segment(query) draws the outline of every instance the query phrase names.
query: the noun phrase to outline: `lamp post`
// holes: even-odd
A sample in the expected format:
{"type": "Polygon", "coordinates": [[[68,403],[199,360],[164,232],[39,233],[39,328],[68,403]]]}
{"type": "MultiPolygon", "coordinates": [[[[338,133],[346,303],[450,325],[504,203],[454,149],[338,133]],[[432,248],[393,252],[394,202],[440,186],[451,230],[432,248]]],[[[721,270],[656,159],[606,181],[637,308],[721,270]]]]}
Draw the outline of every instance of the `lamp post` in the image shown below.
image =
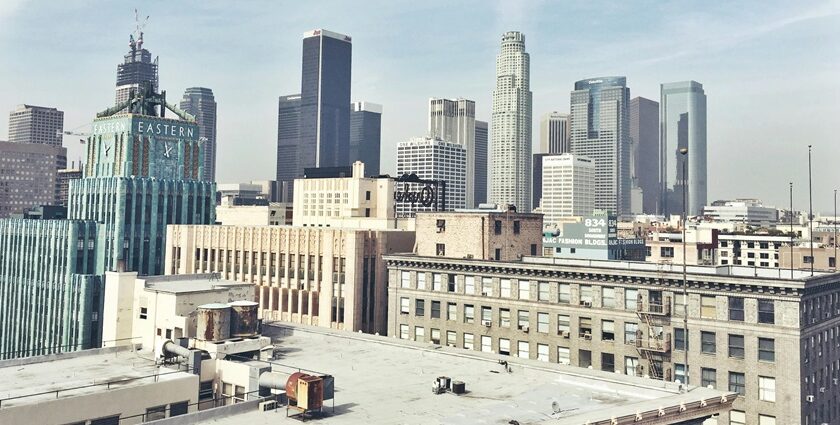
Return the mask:
{"type": "Polygon", "coordinates": [[[814,241],[813,232],[813,221],[814,217],[813,213],[812,194],[812,168],[811,153],[812,145],[808,145],[808,163],[809,185],[809,234],[810,256],[810,268],[811,276],[815,275],[814,274],[814,246],[813,239],[814,241]]]}
{"type": "Polygon", "coordinates": [[[686,239],[687,219],[687,194],[688,190],[687,159],[688,148],[683,147],[678,150],[682,156],[683,192],[683,206],[682,217],[683,221],[682,225],[683,229],[682,241],[683,247],[683,265],[682,269],[683,279],[683,302],[684,318],[683,322],[684,338],[684,371],[686,383],[687,383],[689,374],[688,369],[688,342],[689,338],[687,326],[688,317],[687,269],[687,243],[686,239]]]}
{"type": "Polygon", "coordinates": [[[790,208],[789,212],[790,232],[790,265],[791,279],[795,278],[794,277],[794,241],[793,218],[793,182],[789,182],[790,192],[790,208]]]}
{"type": "Polygon", "coordinates": [[[834,249],[834,269],[836,272],[837,266],[837,208],[837,194],[838,190],[834,188],[834,215],[833,219],[834,229],[833,245],[834,249]]]}

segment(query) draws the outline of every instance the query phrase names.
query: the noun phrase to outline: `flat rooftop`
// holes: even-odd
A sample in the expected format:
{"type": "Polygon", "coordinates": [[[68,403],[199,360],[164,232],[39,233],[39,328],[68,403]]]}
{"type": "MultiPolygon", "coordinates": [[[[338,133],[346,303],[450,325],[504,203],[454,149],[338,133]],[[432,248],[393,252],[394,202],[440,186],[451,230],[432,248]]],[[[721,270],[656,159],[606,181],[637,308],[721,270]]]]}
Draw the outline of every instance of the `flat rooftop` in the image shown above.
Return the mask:
{"type": "Polygon", "coordinates": [[[74,352],[0,361],[0,406],[7,407],[38,403],[44,401],[92,394],[106,391],[117,386],[122,388],[145,385],[152,382],[181,379],[192,375],[188,373],[166,368],[159,368],[155,365],[153,353],[133,350],[126,347],[108,348],[78,351],[74,352]]]}
{"type": "MultiPolygon", "coordinates": [[[[562,365],[382,337],[286,324],[266,324],[263,334],[272,336],[279,353],[277,363],[333,375],[335,379],[335,411],[332,413],[332,400],[325,401],[325,417],[313,420],[318,423],[355,424],[401,423],[406,424],[508,424],[512,419],[521,423],[581,424],[644,412],[655,412],[661,407],[678,409],[681,402],[685,403],[690,413],[706,399],[711,409],[726,410],[734,398],[729,395],[728,401],[720,406],[720,398],[727,393],[711,389],[692,387],[682,393],[676,384],[562,365]],[[451,393],[435,395],[431,391],[434,379],[440,375],[465,382],[467,393],[459,396],[451,393]],[[498,359],[507,359],[510,363],[510,373],[498,359]],[[551,406],[555,402],[559,413],[551,406]]],[[[286,416],[285,408],[274,411],[251,411],[231,416],[208,419],[201,423],[255,425],[300,422],[286,416]]],[[[289,373],[290,369],[275,367],[275,371],[289,373]]]]}
{"type": "Polygon", "coordinates": [[[196,274],[192,275],[172,275],[148,277],[138,277],[145,281],[145,290],[164,292],[176,294],[195,292],[203,292],[221,290],[227,290],[232,287],[249,287],[254,285],[251,283],[239,282],[221,279],[212,274],[196,274]]]}

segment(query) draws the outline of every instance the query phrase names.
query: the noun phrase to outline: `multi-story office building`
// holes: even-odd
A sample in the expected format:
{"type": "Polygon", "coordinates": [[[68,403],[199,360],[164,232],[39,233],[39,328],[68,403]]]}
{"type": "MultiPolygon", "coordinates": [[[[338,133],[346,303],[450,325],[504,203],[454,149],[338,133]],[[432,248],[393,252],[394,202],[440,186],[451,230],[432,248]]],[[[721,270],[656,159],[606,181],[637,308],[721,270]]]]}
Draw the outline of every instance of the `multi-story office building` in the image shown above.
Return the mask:
{"type": "Polygon", "coordinates": [[[369,102],[354,102],[351,106],[350,118],[349,163],[360,161],[364,163],[369,174],[375,176],[380,174],[381,121],[382,117],[382,105],[369,102]]]}
{"type": "Polygon", "coordinates": [[[780,223],[778,211],[775,207],[765,206],[760,200],[754,199],[738,199],[730,201],[724,200],[715,201],[710,205],[702,207],[702,217],[718,222],[742,223],[751,226],[762,226],[769,227],[780,223]]]}
{"type": "MultiPolygon", "coordinates": [[[[414,174],[421,179],[441,181],[445,182],[446,210],[467,208],[466,199],[466,174],[467,154],[464,146],[456,143],[428,137],[422,138],[413,138],[407,141],[399,142],[397,146],[397,176],[414,174]]],[[[423,205],[421,201],[419,204],[413,205],[409,203],[397,203],[397,214],[406,214],[415,211],[428,211],[436,208],[431,205],[423,205]]]]}
{"type": "MultiPolygon", "coordinates": [[[[486,261],[418,251],[414,254],[385,255],[389,274],[389,334],[439,343],[481,351],[603,370],[731,391],[738,394],[731,412],[720,416],[717,424],[831,423],[838,387],[834,383],[839,355],[835,341],[840,330],[840,318],[837,314],[840,275],[796,272],[792,279],[773,270],[736,267],[687,266],[687,286],[683,285],[682,266],[626,262],[524,257],[523,261],[486,261]]],[[[435,219],[426,224],[418,222],[418,234],[435,234],[435,219]]],[[[481,234],[474,233],[471,242],[480,245],[481,234]]],[[[461,234],[461,244],[469,244],[468,234],[461,234]]],[[[460,227],[447,219],[447,230],[460,227]]]]}
{"type": "Polygon", "coordinates": [[[216,158],[217,146],[216,142],[217,114],[217,105],[212,90],[208,88],[200,87],[187,88],[180,103],[180,109],[194,116],[196,124],[198,125],[198,139],[204,143],[203,149],[204,155],[203,161],[204,178],[209,181],[216,181],[216,158]]]}
{"type": "Polygon", "coordinates": [[[752,267],[760,267],[779,268],[779,260],[781,248],[790,246],[791,240],[790,236],[776,236],[752,234],[718,234],[717,239],[717,265],[740,265],[752,267]]]}
{"type": "Polygon", "coordinates": [[[558,226],[564,218],[575,216],[579,217],[591,215],[595,208],[595,178],[596,168],[591,159],[573,154],[566,153],[558,155],[548,155],[542,158],[542,207],[541,211],[545,216],[544,221],[547,226],[558,226]]]}
{"type": "Polygon", "coordinates": [[[480,205],[487,202],[488,174],[488,122],[475,120],[475,161],[474,184],[474,202],[476,206],[480,205]]]}
{"type": "Polygon", "coordinates": [[[533,154],[532,165],[532,177],[531,202],[532,200],[531,210],[534,211],[541,206],[542,198],[542,189],[543,167],[543,158],[553,154],[541,153],[533,154]]]}
{"type": "Polygon", "coordinates": [[[661,84],[660,123],[660,180],[661,184],[660,201],[666,215],[682,211],[682,190],[687,184],[688,192],[687,201],[689,214],[698,215],[707,202],[707,151],[706,128],[706,97],[702,84],[695,81],[685,81],[661,84]],[[687,176],[681,178],[682,156],[679,150],[687,147],[687,176]]]}
{"type": "Polygon", "coordinates": [[[628,112],[629,92],[625,77],[601,77],[577,81],[574,90],[571,94],[571,150],[573,154],[587,157],[595,162],[595,208],[611,212],[619,216],[631,213],[630,149],[628,112]]]}
{"type": "Polygon", "coordinates": [[[496,60],[496,84],[493,94],[491,129],[491,151],[492,175],[490,179],[490,202],[500,205],[515,205],[523,210],[530,208],[532,156],[532,94],[530,90],[530,56],[525,50],[525,35],[516,31],[510,31],[503,34],[501,41],[501,51],[496,60]]]}
{"type": "Polygon", "coordinates": [[[84,166],[82,164],[77,168],[74,161],[69,168],[61,169],[57,170],[56,178],[57,192],[55,204],[60,206],[67,207],[67,203],[69,195],[69,187],[70,181],[80,179],[82,176],[84,166]]]}
{"type": "Polygon", "coordinates": [[[280,96],[278,103],[278,124],[276,181],[280,187],[287,190],[280,190],[278,201],[287,202],[292,199],[292,181],[303,174],[303,167],[298,165],[298,155],[300,142],[301,94],[290,95],[280,96]]]}
{"type": "Polygon", "coordinates": [[[154,93],[157,93],[159,88],[158,57],[155,57],[152,61],[152,55],[147,49],[143,48],[143,33],[140,33],[137,41],[132,34],[129,42],[130,50],[124,57],[124,62],[117,65],[117,71],[115,105],[119,105],[124,102],[130,99],[132,91],[137,92],[145,91],[147,87],[154,93]]]}
{"type": "Polygon", "coordinates": [[[478,167],[475,142],[476,138],[475,101],[464,99],[453,99],[431,98],[429,102],[428,136],[433,139],[439,139],[463,146],[466,153],[466,181],[465,186],[466,206],[470,208],[476,206],[475,199],[475,171],[478,167]]]}
{"type": "Polygon", "coordinates": [[[684,247],[683,242],[683,232],[665,232],[655,231],[650,233],[645,240],[646,248],[646,253],[644,261],[653,263],[666,264],[681,264],[685,261],[689,265],[717,265],[718,231],[714,229],[706,229],[688,228],[685,235],[686,243],[684,247]]]}
{"type": "Polygon", "coordinates": [[[540,120],[540,153],[547,154],[560,154],[570,152],[570,135],[569,114],[553,111],[543,115],[540,120]]]}
{"type": "Polygon", "coordinates": [[[17,143],[0,141],[0,218],[8,217],[12,214],[22,213],[24,210],[41,205],[56,205],[58,192],[57,170],[66,168],[66,148],[49,144],[33,143],[17,143]]]}
{"type": "Polygon", "coordinates": [[[629,136],[632,143],[631,156],[632,165],[631,178],[633,184],[641,189],[642,197],[642,212],[648,214],[655,214],[660,213],[659,203],[661,186],[659,180],[659,103],[642,97],[634,97],[629,104],[629,136]]]}
{"type": "Polygon", "coordinates": [[[52,108],[29,105],[18,105],[16,109],[10,113],[8,130],[9,142],[16,143],[30,143],[48,145],[61,148],[62,144],[63,123],[64,113],[56,108],[52,108]]]}

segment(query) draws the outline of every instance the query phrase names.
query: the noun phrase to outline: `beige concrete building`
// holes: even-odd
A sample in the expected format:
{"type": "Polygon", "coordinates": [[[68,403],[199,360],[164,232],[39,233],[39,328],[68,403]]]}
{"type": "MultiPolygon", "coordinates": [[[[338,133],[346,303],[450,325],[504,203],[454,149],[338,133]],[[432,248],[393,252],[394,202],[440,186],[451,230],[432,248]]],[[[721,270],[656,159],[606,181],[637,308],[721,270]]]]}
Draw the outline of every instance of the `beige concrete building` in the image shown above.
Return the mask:
{"type": "Polygon", "coordinates": [[[270,203],[267,205],[221,205],[216,206],[216,220],[219,224],[226,225],[291,225],[293,221],[292,205],[289,203],[270,203]]]}
{"type": "Polygon", "coordinates": [[[687,229],[686,236],[685,256],[683,249],[683,232],[651,232],[645,240],[646,252],[645,261],[660,264],[681,264],[685,261],[688,265],[713,265],[717,263],[716,257],[717,251],[717,232],[708,230],[687,229]]]}
{"type": "MultiPolygon", "coordinates": [[[[387,275],[381,255],[397,252],[412,252],[415,233],[406,231],[274,226],[214,226],[174,225],[167,228],[165,269],[168,274],[218,273],[222,279],[254,284],[261,318],[355,331],[384,333],[387,328],[387,275]]],[[[295,190],[296,196],[307,192],[295,190]]]]}
{"type": "Polygon", "coordinates": [[[779,267],[780,249],[791,244],[791,238],[787,236],[775,236],[756,234],[719,234],[717,240],[717,265],[740,265],[754,267],[766,267],[775,268],[779,267]]]}
{"type": "MultiPolygon", "coordinates": [[[[718,424],[826,424],[838,416],[836,399],[840,393],[836,384],[840,371],[840,275],[795,273],[793,278],[779,269],[729,266],[687,266],[688,288],[683,285],[681,265],[526,257],[521,261],[488,261],[450,256],[421,255],[417,254],[385,255],[389,274],[389,334],[402,338],[506,356],[512,356],[686,383],[690,386],[709,386],[738,393],[731,413],[718,418],[718,424]]],[[[480,245],[480,234],[461,243],[480,245]]],[[[447,220],[447,228],[460,226],[447,220]]]]}
{"type": "Polygon", "coordinates": [[[792,264],[793,269],[810,270],[813,261],[814,270],[825,272],[837,272],[836,254],[839,252],[834,246],[827,246],[814,247],[813,254],[809,246],[794,246],[792,252],[789,246],[779,250],[779,267],[782,269],[790,269],[792,264]]]}

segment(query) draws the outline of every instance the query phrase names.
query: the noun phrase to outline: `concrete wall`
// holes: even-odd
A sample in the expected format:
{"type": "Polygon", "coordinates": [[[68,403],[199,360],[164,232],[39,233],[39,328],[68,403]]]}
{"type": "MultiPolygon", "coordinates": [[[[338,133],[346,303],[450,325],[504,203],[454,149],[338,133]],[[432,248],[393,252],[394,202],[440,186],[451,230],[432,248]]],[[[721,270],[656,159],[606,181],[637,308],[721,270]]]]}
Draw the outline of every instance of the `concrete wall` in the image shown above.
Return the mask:
{"type": "Polygon", "coordinates": [[[501,259],[506,261],[517,260],[523,256],[542,254],[542,214],[521,214],[509,212],[429,212],[416,214],[416,231],[418,235],[416,254],[424,256],[440,256],[454,258],[495,259],[495,250],[500,249],[501,259]],[[501,222],[501,232],[496,235],[495,228],[495,221],[501,222]],[[438,243],[445,247],[445,254],[441,255],[437,250],[438,243]],[[519,222],[519,233],[514,233],[514,222],[519,222]],[[444,228],[438,229],[438,220],[444,220],[444,228]],[[536,252],[532,252],[532,245],[536,245],[536,252]]]}

